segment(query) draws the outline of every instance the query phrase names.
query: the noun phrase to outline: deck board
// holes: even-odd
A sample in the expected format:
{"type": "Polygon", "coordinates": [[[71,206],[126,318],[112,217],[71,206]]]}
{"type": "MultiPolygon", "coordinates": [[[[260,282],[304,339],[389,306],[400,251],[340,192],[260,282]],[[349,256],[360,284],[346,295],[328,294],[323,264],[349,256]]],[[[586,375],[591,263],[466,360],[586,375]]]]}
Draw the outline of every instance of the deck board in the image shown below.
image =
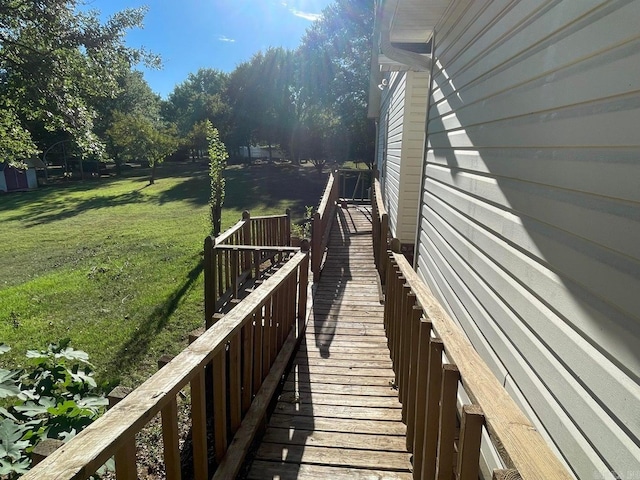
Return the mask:
{"type": "Polygon", "coordinates": [[[361,479],[377,478],[400,479],[411,478],[410,456],[405,447],[406,428],[401,419],[401,405],[398,399],[383,324],[383,307],[378,300],[378,285],[372,251],[370,212],[368,207],[350,205],[347,209],[340,209],[332,227],[324,268],[314,295],[314,300],[304,339],[296,356],[264,435],[247,470],[247,479],[279,478],[284,479],[310,478],[361,479]]]}

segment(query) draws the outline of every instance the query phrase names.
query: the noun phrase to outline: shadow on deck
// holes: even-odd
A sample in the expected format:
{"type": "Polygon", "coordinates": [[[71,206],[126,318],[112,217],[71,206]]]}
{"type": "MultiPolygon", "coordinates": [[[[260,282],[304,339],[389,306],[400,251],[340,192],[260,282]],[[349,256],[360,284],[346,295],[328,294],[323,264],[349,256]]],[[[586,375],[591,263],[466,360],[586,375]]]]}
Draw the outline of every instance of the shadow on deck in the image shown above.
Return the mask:
{"type": "Polygon", "coordinates": [[[347,208],[338,208],[332,226],[326,259],[320,281],[316,284],[312,310],[305,335],[262,439],[247,469],[246,479],[278,478],[282,479],[311,478],[353,479],[364,478],[412,479],[410,457],[406,449],[406,427],[402,422],[401,410],[383,324],[383,306],[379,301],[379,284],[373,256],[371,213],[370,207],[351,205],[347,208]]]}

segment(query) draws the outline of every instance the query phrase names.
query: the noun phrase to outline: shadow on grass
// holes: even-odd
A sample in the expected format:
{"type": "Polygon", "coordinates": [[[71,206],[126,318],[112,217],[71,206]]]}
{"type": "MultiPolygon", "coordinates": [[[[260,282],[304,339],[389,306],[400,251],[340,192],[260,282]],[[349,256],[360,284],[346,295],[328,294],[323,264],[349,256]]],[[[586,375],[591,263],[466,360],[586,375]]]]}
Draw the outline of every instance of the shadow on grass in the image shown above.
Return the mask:
{"type": "MultiPolygon", "coordinates": [[[[161,185],[164,178],[185,178],[164,191],[160,189],[157,194],[143,195],[141,191],[151,187],[146,183],[148,178],[143,169],[136,170],[134,174],[97,180],[63,183],[42,188],[35,191],[3,195],[0,205],[0,211],[14,212],[7,220],[22,221],[27,228],[72,218],[88,211],[143,202],[156,202],[160,205],[178,201],[186,202],[195,207],[206,206],[209,200],[209,179],[206,167],[198,164],[170,165],[158,170],[157,183],[161,185]],[[113,195],[100,195],[101,191],[126,177],[145,184],[128,193],[113,195]],[[76,199],[60,199],[60,193],[86,193],[86,198],[76,199]]],[[[241,165],[232,165],[225,171],[226,189],[224,208],[252,211],[277,208],[283,201],[290,205],[294,218],[303,216],[306,205],[318,205],[326,180],[326,175],[320,175],[315,170],[287,165],[241,165]]]]}
{"type": "Polygon", "coordinates": [[[165,301],[155,307],[151,314],[140,324],[135,332],[123,346],[115,354],[107,369],[114,375],[119,375],[127,371],[134,366],[146,355],[153,340],[162,330],[167,324],[171,316],[175,311],[183,297],[189,292],[203,270],[204,263],[201,259],[196,266],[188,273],[185,282],[168,296],[165,301]]]}

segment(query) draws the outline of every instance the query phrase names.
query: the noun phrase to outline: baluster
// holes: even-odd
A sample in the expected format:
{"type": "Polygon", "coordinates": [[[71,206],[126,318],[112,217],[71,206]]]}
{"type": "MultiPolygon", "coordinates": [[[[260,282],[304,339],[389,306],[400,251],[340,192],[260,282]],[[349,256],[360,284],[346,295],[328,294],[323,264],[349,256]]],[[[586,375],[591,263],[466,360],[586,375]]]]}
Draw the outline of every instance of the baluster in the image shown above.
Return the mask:
{"type": "Polygon", "coordinates": [[[239,267],[239,257],[240,253],[237,249],[233,249],[233,251],[230,251],[229,254],[231,258],[231,263],[230,270],[231,272],[232,298],[238,298],[238,291],[239,285],[238,287],[239,267]]]}
{"type": "Polygon", "coordinates": [[[460,480],[477,480],[479,473],[479,464],[482,430],[484,423],[484,416],[481,408],[476,405],[464,405],[462,415],[460,433],[457,469],[457,478],[460,480]]]}
{"type": "Polygon", "coordinates": [[[190,382],[191,397],[192,436],[194,471],[194,478],[197,480],[208,480],[207,436],[206,425],[207,425],[206,408],[205,377],[205,368],[199,370],[190,382]]]}
{"type": "Polygon", "coordinates": [[[424,449],[422,469],[422,478],[431,479],[435,477],[435,463],[437,451],[439,413],[439,406],[442,370],[442,360],[443,344],[441,339],[437,338],[431,338],[429,348],[430,352],[429,369],[427,391],[427,404],[425,422],[425,432],[424,449]]]}
{"type": "Polygon", "coordinates": [[[253,340],[253,334],[254,330],[253,323],[253,318],[246,322],[241,331],[242,341],[242,417],[244,418],[252,402],[252,377],[254,349],[253,340]]]}
{"type": "Polygon", "coordinates": [[[229,401],[231,436],[235,435],[236,432],[239,427],[242,420],[242,387],[241,376],[242,372],[241,367],[241,341],[240,334],[236,333],[230,340],[229,351],[229,401]]]}
{"type": "Polygon", "coordinates": [[[416,295],[412,293],[409,284],[403,285],[404,309],[401,316],[402,328],[401,349],[402,353],[401,360],[402,361],[400,390],[402,405],[402,418],[404,423],[407,423],[407,401],[409,386],[410,353],[411,337],[411,316],[412,310],[416,303],[416,295]]]}
{"type": "Polygon", "coordinates": [[[429,349],[432,326],[431,322],[423,317],[420,321],[418,347],[418,364],[416,390],[415,424],[414,433],[414,443],[413,448],[414,460],[413,464],[414,478],[420,478],[423,461],[425,433],[425,425],[428,383],[428,377],[430,357],[430,353],[429,349]]]}
{"type": "Polygon", "coordinates": [[[439,432],[436,475],[438,480],[451,480],[454,466],[454,446],[457,421],[457,399],[458,383],[460,380],[460,374],[456,365],[443,364],[440,406],[439,432]]]}
{"type": "Polygon", "coordinates": [[[271,333],[272,305],[273,297],[271,297],[266,300],[264,307],[264,313],[263,318],[264,322],[263,339],[263,349],[262,372],[262,379],[266,378],[271,365],[270,361],[271,343],[271,333]]]}
{"type": "Polygon", "coordinates": [[[181,476],[181,470],[177,414],[178,413],[176,396],[172,396],[167,405],[161,410],[163,443],[164,447],[164,456],[166,475],[167,480],[180,480],[181,476]]]}
{"type": "Polygon", "coordinates": [[[213,411],[215,451],[215,456],[218,463],[222,461],[226,452],[227,448],[228,435],[227,430],[227,404],[226,357],[226,351],[223,349],[214,357],[213,362],[212,374],[213,380],[213,411]]]}
{"type": "Polygon", "coordinates": [[[254,314],[254,352],[253,359],[254,363],[253,367],[252,392],[252,396],[257,393],[262,383],[263,361],[263,348],[264,338],[263,315],[263,308],[259,308],[254,314]]]}
{"type": "Polygon", "coordinates": [[[418,358],[419,338],[420,320],[423,314],[422,308],[418,305],[414,305],[411,310],[409,319],[410,323],[410,361],[407,398],[407,423],[406,446],[408,451],[413,452],[414,435],[415,427],[415,418],[417,383],[418,379],[417,374],[419,361],[418,358]]]}

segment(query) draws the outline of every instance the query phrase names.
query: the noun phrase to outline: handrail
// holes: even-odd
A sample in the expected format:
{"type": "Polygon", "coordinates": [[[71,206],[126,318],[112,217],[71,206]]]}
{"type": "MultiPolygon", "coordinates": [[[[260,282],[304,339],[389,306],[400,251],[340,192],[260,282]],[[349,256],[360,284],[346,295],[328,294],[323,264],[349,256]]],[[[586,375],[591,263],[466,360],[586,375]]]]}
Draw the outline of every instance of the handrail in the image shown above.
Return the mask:
{"type": "Polygon", "coordinates": [[[321,200],[318,209],[314,214],[312,218],[312,230],[311,249],[312,253],[311,262],[311,266],[314,282],[319,280],[323,257],[328,241],[331,222],[334,215],[339,192],[338,185],[335,172],[331,172],[321,200]]]}
{"type": "Polygon", "coordinates": [[[385,300],[385,323],[403,411],[407,424],[407,442],[414,455],[414,470],[419,478],[432,478],[441,468],[448,468],[443,477],[450,478],[456,425],[458,385],[460,381],[473,405],[463,407],[458,450],[458,461],[456,475],[463,471],[472,473],[467,478],[477,478],[481,428],[484,423],[491,439],[508,469],[515,469],[522,479],[571,479],[570,475],[533,425],[493,374],[461,329],[446,312],[402,254],[389,252],[387,256],[387,292],[385,300]],[[448,365],[441,364],[444,352],[448,365]]]}
{"type": "Polygon", "coordinates": [[[388,233],[389,225],[388,214],[384,205],[380,182],[378,178],[374,178],[371,193],[372,217],[372,229],[374,256],[375,265],[378,271],[381,282],[384,285],[386,274],[386,253],[388,246],[388,233]]]}
{"type": "MultiPolygon", "coordinates": [[[[176,394],[191,382],[194,452],[204,452],[204,457],[194,455],[196,478],[208,478],[207,471],[205,417],[205,366],[213,362],[214,394],[214,418],[216,442],[216,457],[221,460],[228,447],[227,423],[231,424],[232,434],[239,428],[239,422],[247,412],[253,396],[257,394],[289,331],[301,332],[306,308],[308,252],[299,252],[228,314],[205,332],[164,367],[69,442],[61,447],[22,477],[26,480],[55,479],[84,479],[91,475],[112,456],[116,454],[116,462],[122,449],[130,446],[135,436],[157,413],[162,412],[167,478],[179,478],[179,453],[175,459],[177,444],[177,417],[176,394]]],[[[127,471],[127,478],[136,478],[135,463],[127,471]]]]}

